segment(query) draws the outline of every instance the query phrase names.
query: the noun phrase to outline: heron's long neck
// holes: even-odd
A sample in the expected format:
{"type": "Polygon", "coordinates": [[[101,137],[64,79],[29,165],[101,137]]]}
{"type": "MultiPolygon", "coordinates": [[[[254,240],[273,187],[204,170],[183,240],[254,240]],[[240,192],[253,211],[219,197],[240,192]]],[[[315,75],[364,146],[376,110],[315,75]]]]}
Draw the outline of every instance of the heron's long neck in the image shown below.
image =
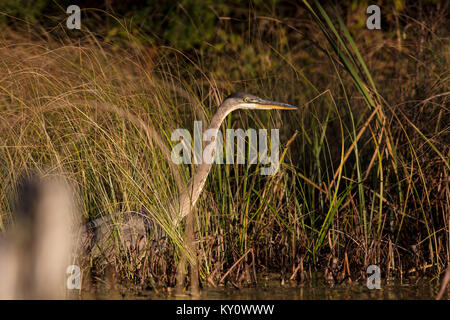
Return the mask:
{"type": "MultiPolygon", "coordinates": [[[[174,220],[177,225],[192,209],[195,205],[202,191],[212,165],[213,164],[202,161],[203,162],[196,167],[193,177],[188,182],[186,187],[182,191],[179,196],[179,215],[174,220]]],[[[210,144],[212,150],[215,150],[217,143],[217,132],[219,129],[221,124],[225,118],[233,110],[231,107],[228,111],[226,107],[219,107],[218,112],[213,117],[208,130],[214,130],[214,137],[210,144]]]]}

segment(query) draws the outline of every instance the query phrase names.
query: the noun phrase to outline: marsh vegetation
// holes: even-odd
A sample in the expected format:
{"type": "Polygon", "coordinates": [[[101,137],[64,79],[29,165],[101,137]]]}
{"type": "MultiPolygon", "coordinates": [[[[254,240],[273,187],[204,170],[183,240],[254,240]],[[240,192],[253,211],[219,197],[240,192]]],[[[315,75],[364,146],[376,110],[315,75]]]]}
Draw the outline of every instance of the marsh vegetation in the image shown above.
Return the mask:
{"type": "MultiPolygon", "coordinates": [[[[82,267],[84,288],[124,283],[137,290],[175,287],[179,262],[185,257],[185,271],[191,270],[184,287],[195,277],[202,287],[232,286],[238,288],[255,285],[263,274],[274,274],[281,283],[308,283],[317,271],[329,283],[346,283],[365,280],[368,265],[379,265],[384,279],[404,279],[422,277],[435,281],[444,273],[450,258],[450,160],[450,72],[450,54],[448,4],[427,2],[406,5],[404,1],[382,4],[382,30],[366,29],[366,3],[355,1],[336,7],[309,1],[303,3],[254,1],[251,6],[227,5],[221,1],[208,2],[203,6],[187,0],[184,5],[122,12],[120,7],[82,10],[82,30],[67,30],[64,10],[53,9],[52,16],[3,16],[0,40],[0,229],[5,232],[14,220],[9,200],[22,173],[37,169],[49,175],[64,175],[74,186],[83,222],[107,215],[119,225],[125,212],[146,209],[169,235],[165,246],[146,238],[128,251],[119,231],[109,238],[113,254],[81,255],[75,258],[82,267]],[[237,111],[227,118],[221,129],[233,128],[280,129],[280,167],[274,176],[262,176],[260,165],[214,165],[192,218],[191,237],[185,237],[186,221],[177,226],[171,224],[167,204],[190,178],[195,166],[175,165],[170,159],[171,133],[178,128],[192,130],[195,119],[202,121],[205,129],[218,105],[230,92],[246,91],[265,98],[292,103],[300,108],[295,112],[263,111],[237,111]]],[[[45,13],[47,6],[35,7],[45,13]]]]}

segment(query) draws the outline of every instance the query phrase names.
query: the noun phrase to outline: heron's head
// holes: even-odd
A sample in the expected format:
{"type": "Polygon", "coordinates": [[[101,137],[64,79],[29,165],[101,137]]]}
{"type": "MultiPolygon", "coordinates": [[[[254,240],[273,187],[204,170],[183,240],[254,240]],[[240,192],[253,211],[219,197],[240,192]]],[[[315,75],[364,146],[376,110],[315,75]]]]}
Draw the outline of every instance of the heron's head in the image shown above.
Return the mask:
{"type": "Polygon", "coordinates": [[[232,108],[233,110],[240,109],[274,109],[295,110],[298,108],[294,106],[284,103],[263,99],[254,95],[242,92],[235,92],[227,97],[224,101],[223,105],[227,108],[232,108]]]}

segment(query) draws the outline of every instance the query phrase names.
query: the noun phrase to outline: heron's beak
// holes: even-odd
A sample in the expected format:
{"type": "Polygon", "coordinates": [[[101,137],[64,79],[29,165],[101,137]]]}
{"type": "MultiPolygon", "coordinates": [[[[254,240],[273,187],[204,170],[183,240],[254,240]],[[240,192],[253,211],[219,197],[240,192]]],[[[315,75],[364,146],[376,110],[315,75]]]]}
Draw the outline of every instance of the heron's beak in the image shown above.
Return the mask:
{"type": "Polygon", "coordinates": [[[277,109],[292,110],[296,110],[297,108],[298,107],[289,104],[273,101],[262,99],[261,99],[257,101],[258,108],[265,109],[277,109]]]}

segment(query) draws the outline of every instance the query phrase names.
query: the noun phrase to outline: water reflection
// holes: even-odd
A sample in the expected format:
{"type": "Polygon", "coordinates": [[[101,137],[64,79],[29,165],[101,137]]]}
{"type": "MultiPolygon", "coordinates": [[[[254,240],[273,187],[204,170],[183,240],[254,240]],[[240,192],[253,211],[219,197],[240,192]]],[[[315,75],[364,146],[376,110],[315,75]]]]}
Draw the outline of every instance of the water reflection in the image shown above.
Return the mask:
{"type": "Polygon", "coordinates": [[[355,284],[341,285],[332,287],[325,285],[306,285],[299,287],[270,287],[244,288],[239,290],[222,288],[208,289],[204,290],[201,295],[200,299],[273,299],[306,300],[341,300],[364,299],[376,300],[385,299],[434,299],[438,291],[438,287],[427,283],[422,283],[418,285],[410,284],[391,284],[382,286],[380,290],[370,290],[363,284],[359,283],[355,284]]]}
{"type": "MultiPolygon", "coordinates": [[[[382,282],[381,290],[369,290],[364,282],[345,284],[334,286],[324,283],[310,283],[299,286],[282,286],[278,284],[268,284],[255,287],[238,289],[221,287],[219,288],[208,288],[202,290],[199,297],[195,298],[188,295],[177,296],[172,292],[162,292],[148,291],[142,292],[136,295],[123,294],[113,298],[136,299],[212,299],[235,300],[262,300],[266,299],[285,300],[357,300],[361,299],[380,300],[435,299],[439,289],[438,283],[434,281],[424,280],[404,283],[394,282],[382,282]]],[[[450,299],[449,289],[443,298],[450,299]]]]}

